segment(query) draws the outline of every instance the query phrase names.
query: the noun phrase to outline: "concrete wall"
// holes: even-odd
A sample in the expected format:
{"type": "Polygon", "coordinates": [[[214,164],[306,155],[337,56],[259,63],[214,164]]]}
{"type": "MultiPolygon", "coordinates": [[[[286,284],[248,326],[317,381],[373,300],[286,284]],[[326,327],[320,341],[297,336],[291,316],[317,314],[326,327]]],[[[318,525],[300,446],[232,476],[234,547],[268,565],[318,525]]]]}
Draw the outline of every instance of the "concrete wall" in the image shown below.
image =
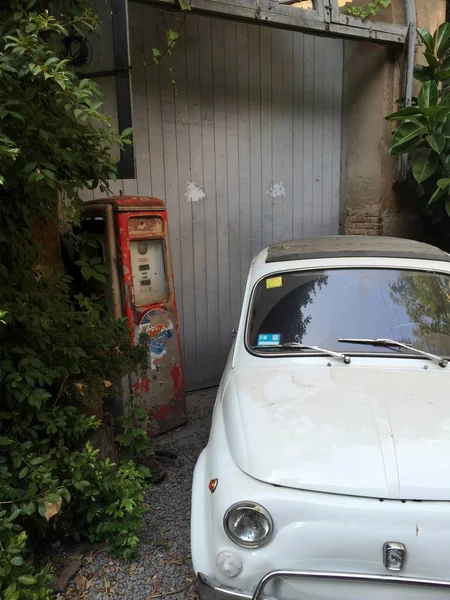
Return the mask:
{"type": "MultiPolygon", "coordinates": [[[[375,235],[391,235],[420,238],[422,234],[422,221],[414,212],[413,191],[405,184],[395,184],[395,162],[388,154],[393,126],[383,118],[395,109],[395,100],[401,96],[403,54],[390,48],[370,43],[345,41],[344,52],[343,140],[341,180],[342,199],[341,222],[341,231],[350,234],[375,235]]],[[[418,26],[434,31],[445,18],[445,0],[416,0],[418,26]]],[[[418,62],[420,59],[420,48],[416,48],[418,62]]]]}

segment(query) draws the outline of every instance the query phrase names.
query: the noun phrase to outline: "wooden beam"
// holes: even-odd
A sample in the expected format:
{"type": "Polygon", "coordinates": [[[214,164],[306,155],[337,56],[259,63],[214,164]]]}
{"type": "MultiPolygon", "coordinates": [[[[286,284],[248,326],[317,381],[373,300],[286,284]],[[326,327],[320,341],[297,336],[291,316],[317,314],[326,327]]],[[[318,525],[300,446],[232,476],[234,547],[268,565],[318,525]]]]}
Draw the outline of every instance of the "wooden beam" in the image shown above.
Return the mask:
{"type": "MultiPolygon", "coordinates": [[[[404,45],[407,37],[408,27],[390,24],[378,23],[364,23],[357,19],[352,19],[347,23],[329,21],[329,18],[323,18],[319,11],[298,8],[284,5],[275,0],[191,0],[192,13],[202,14],[235,20],[250,22],[260,25],[282,28],[323,36],[362,40],[398,45],[404,45]]],[[[150,5],[168,10],[181,11],[176,0],[130,0],[138,3],[150,5]]]]}

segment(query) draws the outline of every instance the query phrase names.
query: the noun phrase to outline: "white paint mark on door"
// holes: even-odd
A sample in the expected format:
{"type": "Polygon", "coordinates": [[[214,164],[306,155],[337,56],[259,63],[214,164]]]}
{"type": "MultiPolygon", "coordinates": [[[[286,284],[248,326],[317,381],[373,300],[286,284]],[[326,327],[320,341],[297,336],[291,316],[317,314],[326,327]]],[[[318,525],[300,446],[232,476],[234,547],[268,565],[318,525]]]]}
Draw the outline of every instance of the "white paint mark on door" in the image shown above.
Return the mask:
{"type": "Polygon", "coordinates": [[[205,193],[202,188],[201,185],[197,186],[195,182],[186,182],[186,190],[184,194],[189,202],[195,202],[201,200],[205,198],[205,193]]]}
{"type": "Polygon", "coordinates": [[[285,189],[283,180],[282,182],[275,183],[272,185],[270,187],[267,191],[267,195],[273,197],[271,198],[281,197],[285,197],[286,195],[285,189]]]}

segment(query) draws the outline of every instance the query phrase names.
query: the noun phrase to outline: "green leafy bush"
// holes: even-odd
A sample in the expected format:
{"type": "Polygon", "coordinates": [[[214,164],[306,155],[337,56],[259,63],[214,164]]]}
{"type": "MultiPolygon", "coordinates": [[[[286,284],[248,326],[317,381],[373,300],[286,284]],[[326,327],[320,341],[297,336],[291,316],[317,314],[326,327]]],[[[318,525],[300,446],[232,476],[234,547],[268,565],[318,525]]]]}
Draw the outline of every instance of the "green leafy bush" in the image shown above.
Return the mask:
{"type": "MultiPolygon", "coordinates": [[[[55,261],[48,258],[52,232],[57,241],[58,197],[63,202],[68,226],[77,226],[82,214],[81,187],[108,189],[108,181],[117,175],[111,148],[128,143],[129,131],[120,136],[112,130],[109,118],[99,112],[101,95],[95,84],[86,79],[79,81],[67,61],[60,58],[61,39],[71,26],[81,33],[95,27],[95,19],[82,0],[70,2],[67,14],[52,15],[36,0],[7,0],[0,5],[0,597],[5,600],[46,599],[51,575],[49,566],[42,567],[35,551],[56,538],[105,541],[109,550],[130,556],[137,546],[137,536],[144,507],[142,492],[149,471],[128,461],[116,466],[108,459],[103,459],[88,439],[100,425],[96,416],[89,416],[117,398],[124,375],[146,364],[146,348],[134,345],[127,321],[113,322],[96,298],[83,295],[55,261]]],[[[106,268],[96,260],[78,265],[83,276],[104,281],[107,276],[106,268]]]]}
{"type": "Polygon", "coordinates": [[[367,19],[371,17],[375,17],[382,9],[390,6],[392,0],[373,0],[365,6],[347,6],[347,13],[353,16],[361,18],[363,20],[367,19]]]}
{"type": "Polygon", "coordinates": [[[401,122],[394,132],[390,151],[391,156],[410,154],[410,178],[417,186],[423,210],[438,220],[450,214],[450,90],[442,83],[450,78],[450,23],[443,23],[433,35],[424,29],[417,29],[423,44],[427,65],[416,65],[414,77],[422,83],[417,98],[414,98],[411,106],[403,106],[397,111],[387,116],[388,120],[401,122]]]}
{"type": "Polygon", "coordinates": [[[5,510],[0,511],[0,539],[1,549],[0,560],[0,576],[2,596],[3,600],[17,600],[24,598],[35,600],[48,600],[50,597],[48,589],[48,585],[52,578],[49,565],[39,570],[35,568],[29,559],[29,552],[27,548],[27,533],[16,523],[21,514],[21,510],[17,509],[11,513],[5,510]]]}

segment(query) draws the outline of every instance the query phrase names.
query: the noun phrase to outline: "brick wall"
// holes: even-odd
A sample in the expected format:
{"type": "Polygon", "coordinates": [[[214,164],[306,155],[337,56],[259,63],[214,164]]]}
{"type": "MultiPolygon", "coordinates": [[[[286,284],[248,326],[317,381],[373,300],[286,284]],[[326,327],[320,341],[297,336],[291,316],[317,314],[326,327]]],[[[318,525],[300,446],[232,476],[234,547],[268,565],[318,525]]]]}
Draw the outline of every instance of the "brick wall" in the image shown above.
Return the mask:
{"type": "Polygon", "coordinates": [[[383,234],[383,222],[379,207],[372,209],[348,210],[345,227],[345,233],[348,235],[362,235],[379,236],[383,234]]]}

